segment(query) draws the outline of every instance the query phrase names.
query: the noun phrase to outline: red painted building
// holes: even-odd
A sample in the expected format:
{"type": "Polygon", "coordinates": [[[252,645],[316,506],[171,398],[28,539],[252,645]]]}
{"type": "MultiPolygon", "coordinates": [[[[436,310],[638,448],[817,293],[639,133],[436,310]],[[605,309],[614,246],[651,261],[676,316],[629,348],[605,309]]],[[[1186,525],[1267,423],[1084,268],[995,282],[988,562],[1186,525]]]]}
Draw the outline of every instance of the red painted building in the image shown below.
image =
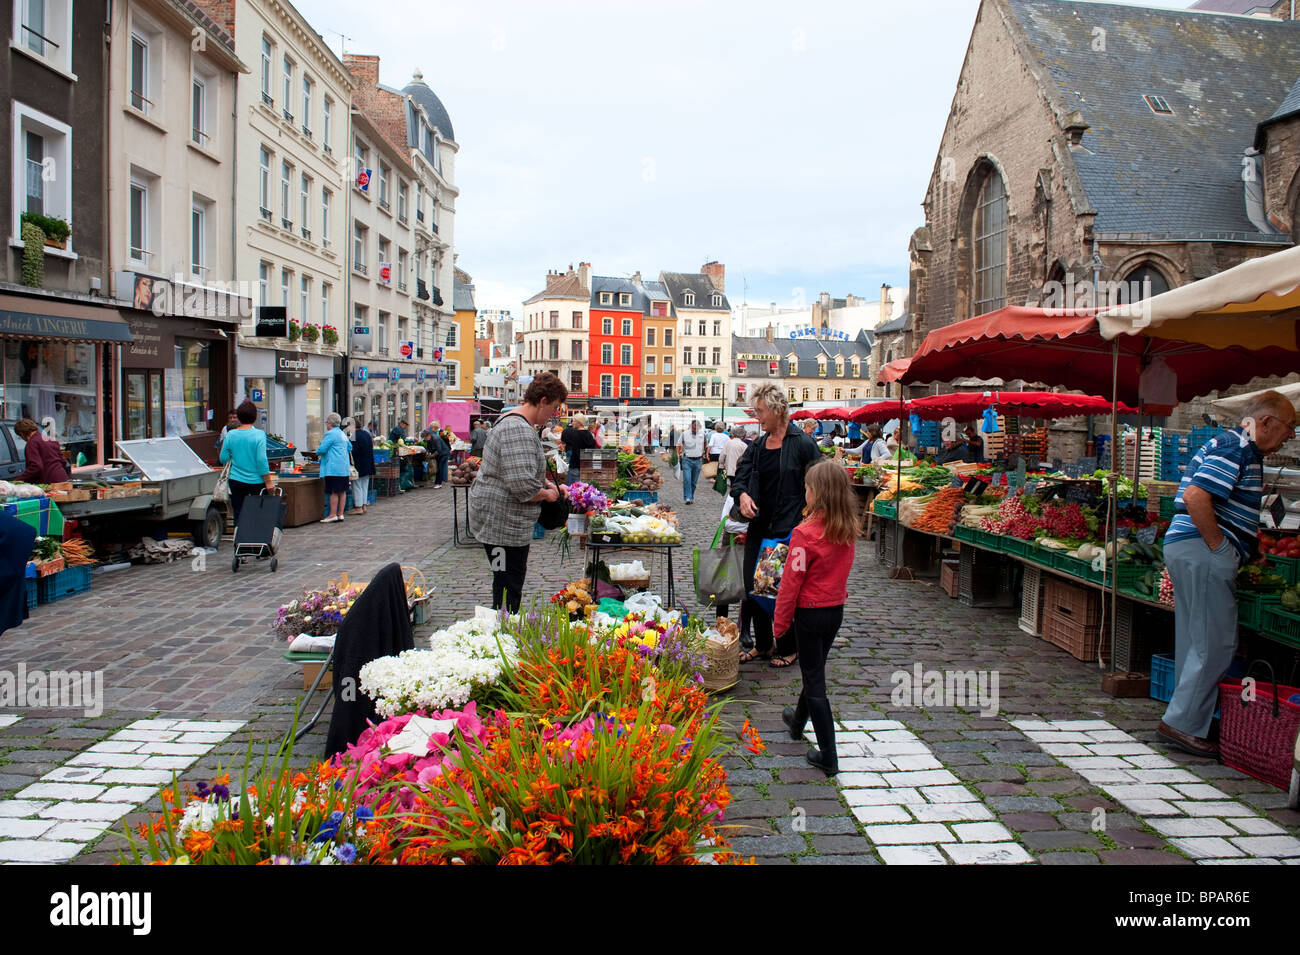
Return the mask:
{"type": "Polygon", "coordinates": [[[641,372],[643,315],[646,303],[644,291],[640,288],[639,274],[633,279],[593,276],[591,281],[590,320],[590,349],[588,363],[588,391],[594,397],[642,397],[642,377],[641,372]]]}

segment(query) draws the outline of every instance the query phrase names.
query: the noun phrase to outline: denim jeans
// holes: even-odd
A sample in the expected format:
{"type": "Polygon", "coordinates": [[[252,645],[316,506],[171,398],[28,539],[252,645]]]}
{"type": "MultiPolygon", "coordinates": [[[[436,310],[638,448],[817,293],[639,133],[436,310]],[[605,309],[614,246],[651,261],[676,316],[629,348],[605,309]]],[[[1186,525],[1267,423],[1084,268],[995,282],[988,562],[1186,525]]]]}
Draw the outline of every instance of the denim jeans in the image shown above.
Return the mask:
{"type": "Polygon", "coordinates": [[[696,486],[702,469],[702,458],[683,457],[681,462],[683,470],[683,499],[689,501],[694,499],[696,486]]]}

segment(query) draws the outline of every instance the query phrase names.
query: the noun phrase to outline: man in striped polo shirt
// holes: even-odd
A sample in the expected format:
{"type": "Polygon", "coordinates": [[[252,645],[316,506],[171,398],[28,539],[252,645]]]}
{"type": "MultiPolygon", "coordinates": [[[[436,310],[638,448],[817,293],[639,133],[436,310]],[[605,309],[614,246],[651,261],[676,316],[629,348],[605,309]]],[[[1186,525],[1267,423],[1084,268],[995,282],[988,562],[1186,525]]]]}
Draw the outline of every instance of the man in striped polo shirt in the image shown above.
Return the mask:
{"type": "Polygon", "coordinates": [[[1263,487],[1262,460],[1294,435],[1297,414],[1289,401],[1275,391],[1262,392],[1244,411],[1242,426],[1226,431],[1203,446],[1187,466],[1175,503],[1175,515],[1165,536],[1164,557],[1174,586],[1176,646],[1175,657],[1175,691],[1157,731],[1173,746],[1197,755],[1218,757],[1218,745],[1208,738],[1218,693],[1218,682],[1229,667],[1237,645],[1236,577],[1240,564],[1252,557],[1256,544],[1263,487]]]}

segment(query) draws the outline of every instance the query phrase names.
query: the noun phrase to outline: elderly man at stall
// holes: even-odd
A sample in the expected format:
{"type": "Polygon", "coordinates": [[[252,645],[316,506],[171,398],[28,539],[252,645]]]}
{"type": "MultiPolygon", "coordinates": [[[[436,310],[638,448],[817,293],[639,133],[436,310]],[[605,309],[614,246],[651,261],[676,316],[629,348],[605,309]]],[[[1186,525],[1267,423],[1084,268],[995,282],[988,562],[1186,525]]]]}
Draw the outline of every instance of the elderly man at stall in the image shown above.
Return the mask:
{"type": "Polygon", "coordinates": [[[1187,466],[1175,502],[1175,514],[1165,537],[1164,556],[1175,590],[1175,691],[1157,731],[1164,740],[1180,749],[1201,756],[1218,757],[1218,744],[1208,737],[1218,697],[1218,682],[1229,667],[1237,645],[1237,607],[1234,585],[1240,564],[1252,557],[1257,539],[1263,485],[1262,460],[1295,435],[1296,411],[1289,401],[1275,391],[1263,392],[1244,409],[1242,425],[1224,432],[1202,447],[1187,466]]]}

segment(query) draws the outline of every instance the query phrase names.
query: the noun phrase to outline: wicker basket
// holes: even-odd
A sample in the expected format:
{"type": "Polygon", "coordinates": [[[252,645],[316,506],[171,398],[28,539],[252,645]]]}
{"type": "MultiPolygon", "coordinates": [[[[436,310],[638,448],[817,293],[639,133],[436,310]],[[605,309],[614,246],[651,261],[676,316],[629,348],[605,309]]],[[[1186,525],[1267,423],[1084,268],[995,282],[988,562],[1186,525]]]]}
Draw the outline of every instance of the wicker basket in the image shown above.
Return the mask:
{"type": "Polygon", "coordinates": [[[740,649],[740,640],[738,633],[724,643],[712,640],[706,641],[705,648],[705,664],[703,674],[703,687],[707,692],[714,693],[723,691],[735,686],[738,681],[740,649]]]}

